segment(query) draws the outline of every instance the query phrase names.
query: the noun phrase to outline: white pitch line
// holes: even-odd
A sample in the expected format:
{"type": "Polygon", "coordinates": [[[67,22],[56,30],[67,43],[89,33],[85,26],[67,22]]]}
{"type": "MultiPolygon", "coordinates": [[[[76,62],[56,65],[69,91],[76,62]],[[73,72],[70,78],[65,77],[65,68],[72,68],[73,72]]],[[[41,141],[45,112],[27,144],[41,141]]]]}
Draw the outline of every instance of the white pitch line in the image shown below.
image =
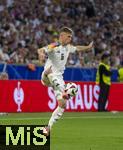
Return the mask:
{"type": "MultiPolygon", "coordinates": [[[[60,119],[69,119],[67,120],[72,119],[117,119],[122,118],[123,120],[123,116],[78,116],[74,117],[64,117],[60,119]]],[[[41,117],[43,118],[39,117],[36,118],[30,117],[31,118],[27,117],[29,118],[0,118],[1,121],[7,120],[11,120],[9,121],[14,120],[46,120],[50,118],[51,117],[41,117]]]]}

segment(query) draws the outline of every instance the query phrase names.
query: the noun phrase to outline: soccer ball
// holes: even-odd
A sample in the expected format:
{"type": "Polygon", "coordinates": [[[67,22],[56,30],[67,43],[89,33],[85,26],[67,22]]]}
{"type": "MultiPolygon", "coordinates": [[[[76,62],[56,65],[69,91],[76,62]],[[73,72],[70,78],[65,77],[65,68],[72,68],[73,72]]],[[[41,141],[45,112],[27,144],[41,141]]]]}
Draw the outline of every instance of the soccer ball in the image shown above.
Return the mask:
{"type": "Polygon", "coordinates": [[[77,94],[78,88],[76,84],[71,82],[69,83],[67,83],[65,88],[65,92],[69,95],[71,96],[75,96],[77,94]]]}

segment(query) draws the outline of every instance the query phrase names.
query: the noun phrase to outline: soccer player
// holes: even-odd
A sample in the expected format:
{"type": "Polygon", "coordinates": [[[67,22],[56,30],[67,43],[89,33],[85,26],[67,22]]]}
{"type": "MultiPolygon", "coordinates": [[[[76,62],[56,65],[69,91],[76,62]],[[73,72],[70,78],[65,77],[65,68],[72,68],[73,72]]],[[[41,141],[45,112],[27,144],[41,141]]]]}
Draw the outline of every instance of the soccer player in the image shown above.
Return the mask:
{"type": "Polygon", "coordinates": [[[70,99],[69,98],[69,97],[65,91],[65,83],[63,79],[63,75],[65,68],[65,67],[69,53],[73,53],[76,51],[82,51],[91,49],[93,46],[93,42],[92,42],[87,46],[83,46],[77,45],[79,46],[73,46],[71,43],[73,35],[73,30],[67,27],[62,27],[59,34],[59,38],[58,42],[52,43],[45,47],[38,49],[39,59],[40,62],[42,58],[42,55],[44,58],[44,53],[47,53],[48,57],[48,59],[44,67],[44,70],[42,74],[42,82],[44,85],[53,87],[56,99],[58,100],[58,106],[54,111],[50,119],[47,127],[45,127],[44,132],[46,136],[48,136],[53,125],[58,119],[60,119],[63,114],[64,111],[66,106],[66,100],[70,99]]]}

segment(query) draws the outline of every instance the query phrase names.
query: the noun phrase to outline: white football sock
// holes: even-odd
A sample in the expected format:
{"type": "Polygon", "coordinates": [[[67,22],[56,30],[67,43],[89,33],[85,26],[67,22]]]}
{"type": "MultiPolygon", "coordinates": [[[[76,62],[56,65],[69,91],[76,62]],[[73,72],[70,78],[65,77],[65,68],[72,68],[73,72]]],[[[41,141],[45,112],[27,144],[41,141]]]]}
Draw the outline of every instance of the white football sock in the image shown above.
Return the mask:
{"type": "Polygon", "coordinates": [[[51,118],[50,118],[48,126],[51,128],[49,129],[51,129],[53,125],[56,121],[60,119],[63,114],[64,110],[65,109],[58,106],[54,111],[52,114],[51,118]]]}

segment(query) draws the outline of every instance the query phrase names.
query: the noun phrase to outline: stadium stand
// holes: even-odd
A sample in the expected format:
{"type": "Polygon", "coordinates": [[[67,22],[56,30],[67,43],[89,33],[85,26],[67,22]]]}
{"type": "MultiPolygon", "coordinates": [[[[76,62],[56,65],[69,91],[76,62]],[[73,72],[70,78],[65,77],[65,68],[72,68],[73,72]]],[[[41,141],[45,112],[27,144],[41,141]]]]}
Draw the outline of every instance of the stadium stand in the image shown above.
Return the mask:
{"type": "Polygon", "coordinates": [[[92,52],[85,53],[85,52],[74,55],[70,55],[67,66],[72,67],[97,67],[100,56],[101,53],[106,50],[110,51],[112,55],[111,60],[112,64],[111,65],[115,68],[121,63],[123,62],[123,12],[122,14],[123,0],[75,0],[66,0],[62,1],[58,0],[18,0],[0,0],[0,63],[10,63],[19,64],[38,63],[37,48],[44,46],[48,43],[52,42],[52,35],[55,41],[58,35],[58,28],[64,25],[71,27],[75,31],[75,35],[72,41],[76,44],[87,44],[93,40],[95,44],[95,47],[92,52]]]}

